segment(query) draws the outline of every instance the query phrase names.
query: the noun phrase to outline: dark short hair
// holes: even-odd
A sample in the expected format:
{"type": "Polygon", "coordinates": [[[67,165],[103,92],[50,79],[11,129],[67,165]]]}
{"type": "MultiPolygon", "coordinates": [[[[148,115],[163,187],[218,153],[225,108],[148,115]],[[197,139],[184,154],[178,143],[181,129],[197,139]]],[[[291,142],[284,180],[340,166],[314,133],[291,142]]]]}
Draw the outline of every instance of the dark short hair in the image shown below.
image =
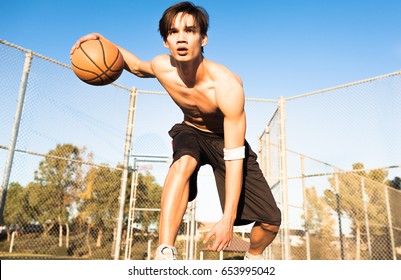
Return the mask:
{"type": "Polygon", "coordinates": [[[168,34],[173,22],[178,13],[183,13],[183,15],[192,15],[196,24],[200,29],[200,32],[202,36],[208,35],[207,34],[209,23],[209,18],[208,14],[204,8],[195,5],[191,2],[181,2],[170,7],[164,12],[162,17],[159,22],[159,31],[161,36],[166,43],[168,34]]]}

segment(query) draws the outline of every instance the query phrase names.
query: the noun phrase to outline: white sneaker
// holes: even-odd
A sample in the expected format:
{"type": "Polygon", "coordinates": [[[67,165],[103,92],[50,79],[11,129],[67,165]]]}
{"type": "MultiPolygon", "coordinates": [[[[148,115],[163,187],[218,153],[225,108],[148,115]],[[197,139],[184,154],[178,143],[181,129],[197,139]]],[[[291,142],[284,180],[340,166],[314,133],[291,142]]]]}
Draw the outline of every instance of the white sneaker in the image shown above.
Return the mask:
{"type": "Polygon", "coordinates": [[[175,247],[163,244],[156,249],[156,253],[155,260],[177,260],[178,256],[178,255],[177,251],[175,247]]]}
{"type": "Polygon", "coordinates": [[[254,255],[250,253],[247,251],[244,257],[244,260],[264,260],[264,258],[263,254],[258,255],[254,255]]]}

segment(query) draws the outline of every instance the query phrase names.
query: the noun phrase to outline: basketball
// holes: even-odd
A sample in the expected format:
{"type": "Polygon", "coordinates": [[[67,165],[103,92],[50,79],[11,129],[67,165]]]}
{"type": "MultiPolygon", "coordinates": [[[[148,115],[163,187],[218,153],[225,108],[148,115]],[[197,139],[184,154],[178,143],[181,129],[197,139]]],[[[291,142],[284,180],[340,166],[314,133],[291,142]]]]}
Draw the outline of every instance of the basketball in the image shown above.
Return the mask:
{"type": "Polygon", "coordinates": [[[99,39],[97,40],[89,40],[82,43],[74,52],[70,58],[71,59],[72,69],[76,76],[87,84],[99,86],[110,84],[119,78],[124,68],[124,60],[122,55],[117,47],[109,41],[99,39]]]}

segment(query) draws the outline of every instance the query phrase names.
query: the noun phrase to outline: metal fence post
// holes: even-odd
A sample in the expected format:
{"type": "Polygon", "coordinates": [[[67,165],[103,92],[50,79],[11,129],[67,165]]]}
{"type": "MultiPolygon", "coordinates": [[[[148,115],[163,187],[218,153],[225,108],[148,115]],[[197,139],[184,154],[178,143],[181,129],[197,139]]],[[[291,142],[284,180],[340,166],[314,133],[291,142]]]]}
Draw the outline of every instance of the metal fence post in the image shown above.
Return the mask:
{"type": "Polygon", "coordinates": [[[131,257],[131,251],[133,236],[133,229],[135,217],[136,198],[137,196],[138,176],[139,178],[137,167],[136,158],[134,158],[134,170],[132,171],[131,188],[130,198],[129,205],[129,212],[127,226],[126,242],[125,247],[125,260],[129,260],[131,257]]]}
{"type": "Polygon", "coordinates": [[[392,219],[390,203],[389,198],[389,187],[385,186],[384,189],[386,202],[387,218],[388,218],[389,232],[391,243],[392,250],[392,254],[393,260],[397,260],[397,257],[395,247],[395,243],[393,229],[392,219]]]}
{"type": "Polygon", "coordinates": [[[14,125],[13,123],[12,133],[8,150],[8,154],[6,163],[4,171],[4,175],[2,184],[2,188],[0,194],[0,222],[3,222],[3,213],[6,201],[8,187],[12,166],[19,129],[25,97],[26,89],[31,66],[32,58],[33,56],[31,50],[25,54],[25,59],[19,91],[17,107],[14,119],[14,125]]]}
{"type": "Polygon", "coordinates": [[[369,199],[366,193],[365,186],[365,177],[363,176],[361,176],[361,183],[362,199],[364,211],[365,224],[365,228],[367,236],[368,251],[369,255],[369,259],[372,259],[371,238],[370,237],[370,226],[368,214],[368,199],[369,199]]]}
{"type": "Polygon", "coordinates": [[[336,210],[338,218],[339,233],[340,245],[340,250],[341,260],[343,260],[345,259],[344,252],[344,242],[342,228],[342,220],[341,215],[342,217],[341,208],[341,204],[340,189],[339,184],[338,171],[336,167],[334,171],[336,194],[335,192],[336,202],[336,210]]]}
{"type": "Polygon", "coordinates": [[[306,191],[305,174],[305,159],[304,155],[301,155],[301,172],[302,180],[303,200],[303,208],[305,220],[305,229],[306,249],[306,259],[309,260],[311,259],[310,244],[309,224],[308,220],[309,216],[308,214],[307,199],[306,191]]]}
{"type": "Polygon", "coordinates": [[[196,200],[193,200],[190,206],[190,231],[189,250],[189,260],[194,260],[195,258],[194,254],[195,244],[195,233],[196,217],[195,213],[196,209],[196,200]]]}
{"type": "Polygon", "coordinates": [[[122,175],[120,194],[119,201],[119,208],[117,222],[117,230],[116,235],[114,256],[114,260],[118,260],[120,255],[121,240],[122,236],[124,212],[125,196],[128,178],[129,160],[131,149],[131,142],[133,134],[133,130],[135,122],[135,115],[136,105],[137,91],[134,87],[131,91],[129,105],[128,120],[126,132],[126,138],[124,154],[123,174],[122,175]]]}
{"type": "Polygon", "coordinates": [[[290,251],[289,228],[289,220],[288,197],[288,189],[287,166],[287,159],[286,136],[286,121],[285,102],[285,98],[281,96],[279,102],[279,141],[280,163],[280,178],[282,190],[282,208],[283,220],[282,222],[284,234],[284,259],[289,261],[290,257],[290,251]]]}

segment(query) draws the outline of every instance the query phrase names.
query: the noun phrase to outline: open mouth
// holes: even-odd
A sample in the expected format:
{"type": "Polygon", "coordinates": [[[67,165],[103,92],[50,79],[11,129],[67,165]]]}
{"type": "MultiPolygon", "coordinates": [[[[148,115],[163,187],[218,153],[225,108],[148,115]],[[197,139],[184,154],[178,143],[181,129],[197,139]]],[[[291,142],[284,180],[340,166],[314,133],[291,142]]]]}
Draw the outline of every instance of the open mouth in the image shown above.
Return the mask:
{"type": "Polygon", "coordinates": [[[187,54],[188,53],[188,49],[184,47],[181,47],[177,49],[177,51],[178,55],[183,56],[187,54]]]}

